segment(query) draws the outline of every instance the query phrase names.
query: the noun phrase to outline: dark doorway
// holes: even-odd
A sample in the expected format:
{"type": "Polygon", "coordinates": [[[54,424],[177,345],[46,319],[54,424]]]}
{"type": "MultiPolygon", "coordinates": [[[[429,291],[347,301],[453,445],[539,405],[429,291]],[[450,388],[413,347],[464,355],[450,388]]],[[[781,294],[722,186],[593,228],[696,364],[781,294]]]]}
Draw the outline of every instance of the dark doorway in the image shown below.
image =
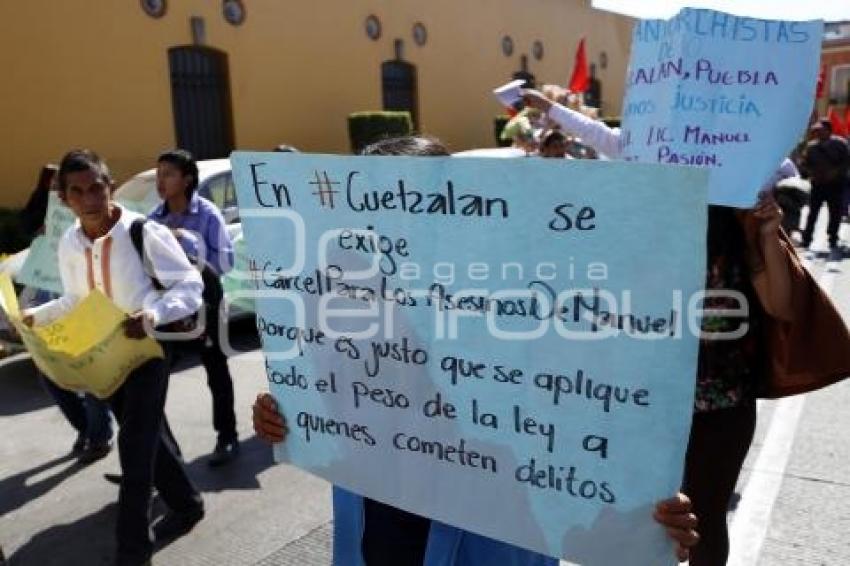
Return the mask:
{"type": "Polygon", "coordinates": [[[174,118],[177,146],[192,152],[197,159],[227,158],[234,146],[227,55],[223,52],[210,48],[195,46],[169,48],[168,53],[174,118]]]}
{"type": "Polygon", "coordinates": [[[529,71],[528,64],[528,58],[524,53],[520,58],[520,69],[512,74],[512,80],[524,80],[525,82],[522,88],[528,88],[532,89],[536,88],[536,77],[529,71]]]}
{"type": "Polygon", "coordinates": [[[381,68],[383,101],[384,110],[410,111],[414,129],[419,130],[418,113],[417,78],[415,65],[399,60],[382,62],[381,68]]]}

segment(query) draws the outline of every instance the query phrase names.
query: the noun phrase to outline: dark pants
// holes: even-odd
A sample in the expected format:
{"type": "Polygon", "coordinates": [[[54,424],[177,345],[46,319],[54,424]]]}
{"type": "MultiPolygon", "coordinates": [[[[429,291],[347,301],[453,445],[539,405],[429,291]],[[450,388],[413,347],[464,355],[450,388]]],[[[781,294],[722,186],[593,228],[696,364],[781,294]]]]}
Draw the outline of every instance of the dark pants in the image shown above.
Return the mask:
{"type": "Polygon", "coordinates": [[[147,362],[130,374],[125,382],[109,400],[120,426],[118,438],[118,450],[123,475],[119,495],[119,505],[116,529],[119,556],[126,558],[147,559],[152,553],[153,547],[150,529],[150,510],[152,487],[156,487],[162,500],[174,511],[189,511],[201,504],[201,497],[189,479],[181,461],[175,454],[174,447],[165,430],[163,413],[169,377],[167,360],[155,359],[147,362]]]}
{"type": "Polygon", "coordinates": [[[113,432],[108,404],[89,394],[82,395],[76,392],[66,390],[58,386],[49,379],[42,375],[41,378],[43,385],[53,399],[60,410],[71,425],[80,435],[91,443],[100,444],[108,442],[112,437],[113,432]]]}
{"type": "MultiPolygon", "coordinates": [[[[198,351],[203,366],[207,375],[207,381],[212,399],[213,426],[217,433],[218,442],[226,443],[237,440],[236,421],[234,407],[234,389],[226,355],[221,351],[219,323],[219,309],[223,294],[219,283],[218,293],[205,286],[205,301],[210,300],[205,305],[205,324],[204,333],[198,340],[189,342],[184,348],[175,343],[175,354],[172,361],[176,362],[187,351],[198,351]]],[[[205,278],[205,285],[214,285],[205,278]]]]}
{"type": "Polygon", "coordinates": [[[698,516],[700,541],[690,552],[690,566],[721,566],[726,564],[729,550],[728,530],[726,518],[729,502],[755,431],[756,415],[755,403],[738,407],[694,414],[687,452],[683,492],[692,499],[694,513],[698,516]]]}
{"type": "Polygon", "coordinates": [[[231,442],[237,440],[236,421],[234,407],[234,391],[232,379],[229,369],[227,358],[221,350],[219,324],[219,301],[207,308],[206,337],[201,340],[200,358],[207,374],[207,380],[212,398],[213,425],[218,437],[218,442],[231,442]]]}
{"type": "Polygon", "coordinates": [[[838,233],[843,213],[844,193],[844,184],[824,185],[813,185],[810,198],[809,211],[805,227],[802,233],[803,244],[807,247],[811,243],[816,222],[823,204],[827,204],[829,219],[827,230],[829,244],[832,248],[838,244],[838,233]]]}
{"type": "Polygon", "coordinates": [[[431,525],[431,520],[364,497],[364,529],[361,548],[364,561],[367,566],[422,566],[424,562],[431,525]]]}

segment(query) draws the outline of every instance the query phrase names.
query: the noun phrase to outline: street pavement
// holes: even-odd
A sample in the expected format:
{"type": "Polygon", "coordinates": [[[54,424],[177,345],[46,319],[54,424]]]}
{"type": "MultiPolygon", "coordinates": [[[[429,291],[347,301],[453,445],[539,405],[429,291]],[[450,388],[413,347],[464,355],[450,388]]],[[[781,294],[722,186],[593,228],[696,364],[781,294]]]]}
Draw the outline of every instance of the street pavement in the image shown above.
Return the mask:
{"type": "MultiPolygon", "coordinates": [[[[210,396],[202,366],[184,367],[172,375],[166,411],[192,477],[203,494],[207,515],[190,534],[157,551],[153,564],[162,566],[239,565],[293,565],[330,563],[330,489],[327,483],[288,465],[273,465],[270,448],[253,436],[250,408],[256,393],[266,388],[263,364],[255,352],[231,358],[239,432],[243,443],[240,458],[226,468],[210,469],[205,461],[215,442],[211,421],[210,396]]],[[[104,480],[104,473],[120,473],[117,450],[101,461],[87,467],[78,466],[67,454],[76,436],[40,386],[28,360],[7,362],[0,370],[0,540],[10,566],[97,566],[109,564],[114,551],[113,533],[118,487],[104,480]]],[[[161,514],[165,508],[155,504],[154,515],[161,514]]]]}
{"type": "MultiPolygon", "coordinates": [[[[326,565],[330,563],[331,519],[329,484],[287,465],[273,465],[270,449],[252,435],[249,410],[256,393],[266,388],[263,366],[250,331],[241,324],[245,353],[229,360],[235,381],[237,417],[243,445],[240,459],[229,467],[213,470],[206,465],[206,458],[214,443],[209,394],[202,368],[189,362],[173,374],[166,411],[184,454],[191,475],[203,493],[208,515],[190,534],[157,551],[153,562],[159,566],[230,565],[268,566],[281,565],[326,565]]],[[[850,380],[815,393],[776,401],[760,402],[757,434],[736,491],[742,496],[730,516],[733,552],[729,563],[741,566],[818,565],[840,566],[850,563],[850,380]]],[[[104,480],[103,474],[120,472],[116,452],[89,467],[78,466],[68,454],[75,435],[39,385],[30,362],[23,355],[0,363],[0,544],[11,566],[108,565],[113,552],[113,527],[116,515],[117,487],[104,480]]],[[[811,272],[829,292],[850,322],[850,258],[828,263],[823,253],[806,260],[811,272]]],[[[845,224],[841,231],[847,241],[850,231],[845,224]]],[[[820,239],[814,247],[826,247],[820,239]]]]}

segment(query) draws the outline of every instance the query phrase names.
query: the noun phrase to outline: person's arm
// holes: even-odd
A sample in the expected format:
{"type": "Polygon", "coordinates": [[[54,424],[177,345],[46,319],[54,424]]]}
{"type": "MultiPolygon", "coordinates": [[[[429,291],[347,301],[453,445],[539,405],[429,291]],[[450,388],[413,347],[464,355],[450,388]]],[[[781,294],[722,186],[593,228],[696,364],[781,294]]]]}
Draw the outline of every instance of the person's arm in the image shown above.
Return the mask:
{"type": "Polygon", "coordinates": [[[200,274],[189,262],[179,244],[168,228],[149,221],[144,227],[144,239],[145,255],[150,262],[155,276],[166,288],[163,293],[145,304],[144,310],[151,315],[150,321],[156,326],[179,320],[195,313],[201,307],[203,286],[200,274]]]}
{"type": "Polygon", "coordinates": [[[21,313],[25,323],[31,326],[39,326],[51,323],[71,311],[74,307],[83,297],[78,294],[74,285],[71,267],[73,259],[69,257],[72,253],[65,236],[59,241],[58,256],[66,259],[59,262],[59,273],[63,288],[63,296],[38,306],[25,310],[21,313]]]}
{"type": "Polygon", "coordinates": [[[782,212],[771,193],[762,193],[757,206],[750,214],[759,221],[758,241],[753,243],[759,247],[758,256],[762,264],[753,270],[751,279],[759,300],[767,314],[779,320],[789,321],[793,319],[792,290],[792,275],[783,245],[778,234],[782,218],[782,212]]]}
{"type": "Polygon", "coordinates": [[[206,255],[203,259],[209,263],[220,276],[232,270],[234,263],[234,251],[233,244],[227,232],[226,225],[223,217],[216,209],[210,216],[206,228],[206,232],[204,235],[204,242],[206,246],[206,255]]]}
{"type": "Polygon", "coordinates": [[[198,247],[201,237],[193,231],[183,228],[172,229],[172,233],[180,244],[187,256],[192,257],[198,257],[198,247]]]}
{"type": "Polygon", "coordinates": [[[202,214],[207,215],[203,225],[203,233],[196,232],[185,228],[175,228],[172,232],[189,258],[196,258],[211,266],[218,275],[223,275],[232,269],[234,261],[234,252],[232,242],[227,232],[224,219],[213,204],[206,208],[202,208],[202,214]]]}
{"type": "Polygon", "coordinates": [[[22,311],[22,316],[25,322],[29,322],[29,326],[40,326],[49,324],[71,311],[81,298],[66,293],[60,297],[38,306],[22,311]]]}
{"type": "Polygon", "coordinates": [[[527,89],[522,92],[526,104],[543,112],[552,120],[569,132],[581,138],[582,142],[608,157],[615,158],[621,155],[620,141],[621,137],[620,130],[611,128],[602,122],[588,117],[582,114],[550,100],[537,91],[527,89]]]}

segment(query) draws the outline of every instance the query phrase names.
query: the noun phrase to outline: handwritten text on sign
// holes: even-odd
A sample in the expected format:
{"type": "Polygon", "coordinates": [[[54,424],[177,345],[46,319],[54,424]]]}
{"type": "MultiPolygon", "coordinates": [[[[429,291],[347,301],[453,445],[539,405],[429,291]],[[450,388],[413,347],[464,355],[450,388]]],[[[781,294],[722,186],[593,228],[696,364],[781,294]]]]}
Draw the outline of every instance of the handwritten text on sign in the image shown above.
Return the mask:
{"type": "Polygon", "coordinates": [[[313,156],[237,152],[231,156],[253,278],[258,286],[258,324],[267,361],[267,377],[293,432],[276,455],[350,490],[465,529],[554,556],[595,563],[640,556],[655,564],[671,560],[669,542],[651,518],[651,505],[678,489],[692,403],[697,346],[687,306],[704,284],[705,178],[704,170],[621,163],[432,158],[313,156]]]}
{"type": "Polygon", "coordinates": [[[623,157],[630,160],[698,166],[710,168],[709,203],[750,208],[755,203],[757,193],[800,139],[812,109],[823,30],[822,21],[794,22],[762,20],[707,10],[685,9],[669,20],[643,20],[635,24],[623,112],[623,157]]]}

